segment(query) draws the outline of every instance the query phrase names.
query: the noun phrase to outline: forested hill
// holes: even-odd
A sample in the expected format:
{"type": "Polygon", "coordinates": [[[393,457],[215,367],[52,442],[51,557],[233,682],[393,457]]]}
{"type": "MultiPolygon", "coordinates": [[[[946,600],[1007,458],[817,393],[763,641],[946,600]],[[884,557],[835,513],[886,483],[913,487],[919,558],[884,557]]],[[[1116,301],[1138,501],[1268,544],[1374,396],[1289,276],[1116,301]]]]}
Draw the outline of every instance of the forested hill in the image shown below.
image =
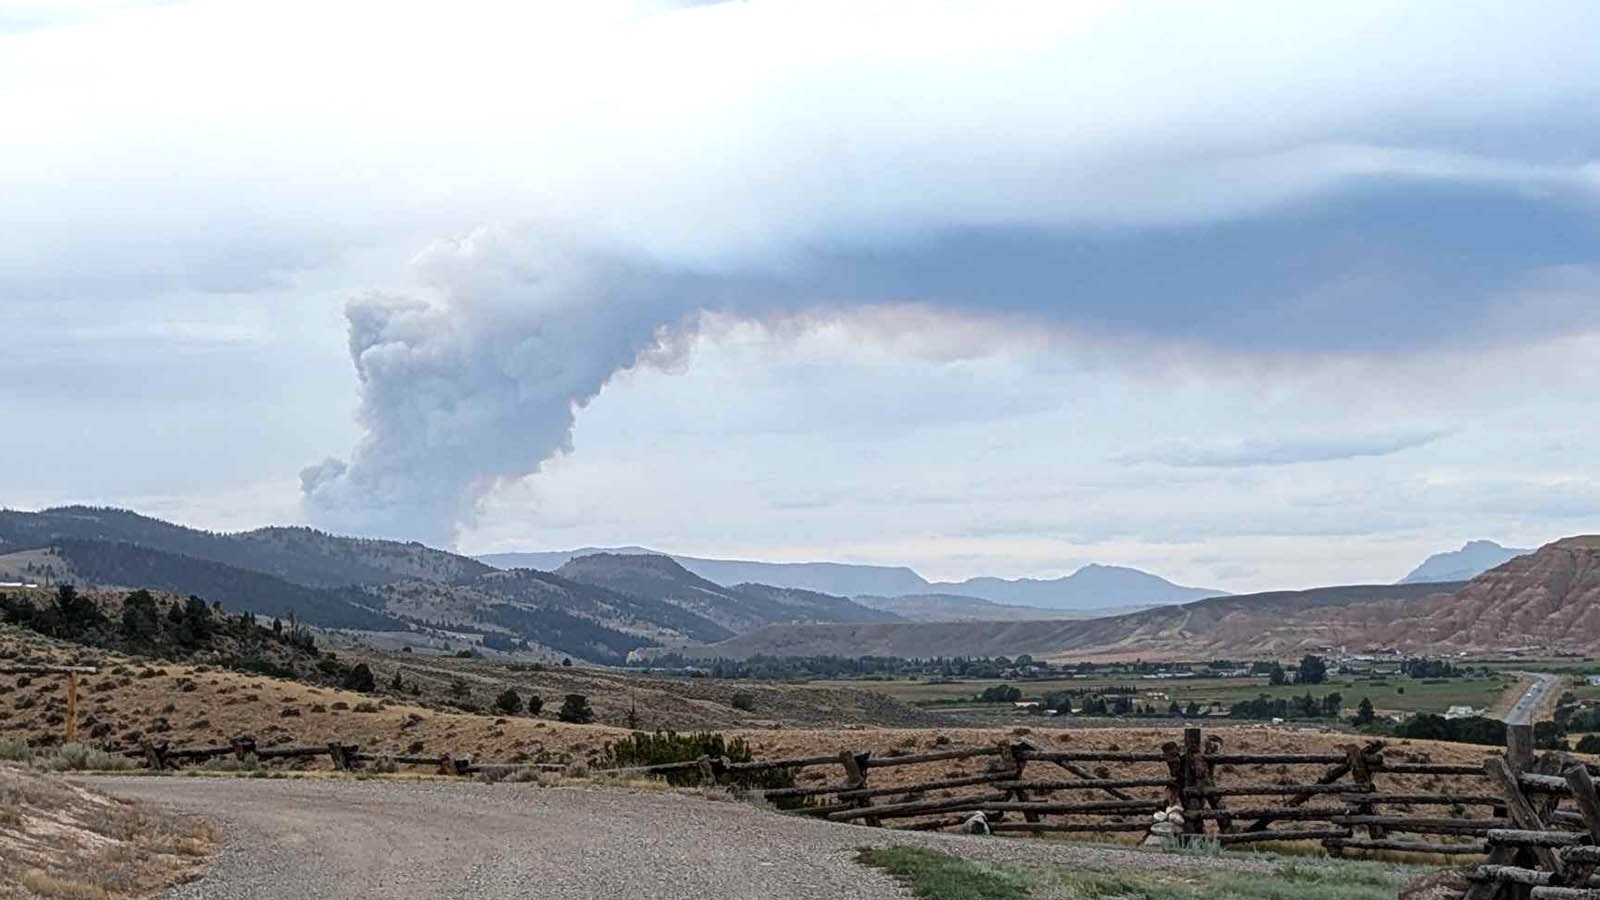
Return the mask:
{"type": "Polygon", "coordinates": [[[313,588],[295,584],[274,576],[122,542],[70,539],[57,541],[54,546],[62,563],[73,579],[88,584],[148,589],[183,594],[195,594],[220,604],[232,611],[284,618],[293,616],[301,621],[323,627],[372,630],[406,630],[408,626],[393,617],[373,609],[367,604],[382,605],[380,600],[355,587],[313,588]]]}
{"type": "Polygon", "coordinates": [[[0,554],[47,546],[69,539],[121,542],[275,576],[289,582],[310,587],[333,587],[357,584],[377,584],[418,577],[449,580],[481,574],[493,569],[472,559],[418,544],[333,536],[307,528],[268,528],[236,534],[215,533],[174,524],[125,510],[82,506],[67,506],[35,512],[0,510],[0,554]]]}

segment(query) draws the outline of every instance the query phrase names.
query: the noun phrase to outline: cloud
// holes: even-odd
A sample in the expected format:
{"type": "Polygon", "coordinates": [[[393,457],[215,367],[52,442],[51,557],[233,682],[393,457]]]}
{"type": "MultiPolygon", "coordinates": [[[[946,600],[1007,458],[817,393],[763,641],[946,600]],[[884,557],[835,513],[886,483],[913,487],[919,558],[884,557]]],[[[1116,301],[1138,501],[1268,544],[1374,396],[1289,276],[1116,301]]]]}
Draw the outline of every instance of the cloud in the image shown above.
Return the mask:
{"type": "MultiPolygon", "coordinates": [[[[568,446],[575,412],[627,367],[671,361],[707,311],[737,318],[817,319],[864,307],[915,307],[950,316],[1249,357],[1402,353],[1481,337],[1536,273],[1594,264],[1595,124],[1585,111],[1600,92],[1600,67],[1590,46],[1600,9],[1581,0],[1546,5],[1359,2],[1312,8],[1260,1],[1229,4],[770,0],[697,6],[631,2],[463,4],[446,14],[411,4],[201,3],[134,11],[88,25],[9,35],[0,46],[0,111],[9,125],[0,161],[9,201],[0,213],[0,268],[8,296],[123,306],[165,290],[269,291],[365,247],[433,246],[347,308],[364,435],[345,460],[311,468],[304,479],[307,511],[323,525],[446,541],[495,485],[531,472],[568,446]]],[[[1580,327],[1588,283],[1575,284],[1553,318],[1519,339],[1580,327]]]]}
{"type": "Polygon", "coordinates": [[[1407,432],[1383,435],[1325,436],[1306,436],[1291,438],[1255,438],[1225,443],[1201,444],[1187,442],[1169,444],[1124,457],[1125,462],[1151,462],[1183,468],[1245,468],[1387,456],[1431,444],[1447,436],[1449,431],[1407,432]]]}

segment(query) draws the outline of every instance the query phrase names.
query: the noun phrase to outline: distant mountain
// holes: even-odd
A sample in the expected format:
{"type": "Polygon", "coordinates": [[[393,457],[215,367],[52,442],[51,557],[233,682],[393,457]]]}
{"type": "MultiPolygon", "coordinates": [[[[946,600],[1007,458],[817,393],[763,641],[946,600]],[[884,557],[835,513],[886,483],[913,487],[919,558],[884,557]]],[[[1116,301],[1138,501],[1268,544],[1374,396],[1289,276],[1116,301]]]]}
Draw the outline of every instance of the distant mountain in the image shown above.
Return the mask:
{"type": "Polygon", "coordinates": [[[1184,604],[1089,620],[1009,622],[980,621],[853,625],[825,624],[772,625],[705,647],[673,648],[690,657],[746,658],[753,655],[877,655],[910,657],[1029,654],[1043,658],[1054,656],[1136,658],[1258,658],[1269,655],[1291,656],[1361,637],[1365,629],[1387,629],[1404,617],[1410,605],[1463,585],[1420,584],[1416,585],[1360,585],[1210,598],[1184,604]]]}
{"type": "Polygon", "coordinates": [[[505,652],[546,652],[615,665],[635,650],[668,642],[713,642],[771,623],[814,621],[877,622],[899,618],[838,596],[793,587],[746,583],[723,586],[696,575],[666,557],[644,553],[591,555],[561,562],[558,573],[525,569],[501,570],[479,561],[419,544],[336,536],[302,527],[272,527],[228,535],[189,528],[124,510],[76,506],[33,512],[0,510],[0,573],[12,578],[112,588],[142,587],[204,597],[231,610],[283,617],[326,628],[418,632],[418,638],[505,652]]]}
{"type": "Polygon", "coordinates": [[[586,548],[569,551],[491,554],[477,557],[479,561],[498,568],[527,568],[555,570],[576,558],[598,554],[668,556],[694,575],[725,587],[746,583],[756,583],[783,588],[793,588],[846,597],[864,594],[889,596],[926,591],[930,584],[910,568],[821,562],[815,563],[776,563],[740,560],[725,560],[673,555],[635,546],[612,548],[586,548]]]}
{"type": "Polygon", "coordinates": [[[757,583],[842,596],[896,597],[941,594],[972,597],[1000,604],[1085,612],[1118,608],[1136,608],[1177,603],[1226,594],[1219,590],[1178,586],[1160,577],[1132,568],[1091,564],[1066,577],[1048,580],[979,577],[960,582],[930,583],[911,568],[819,562],[803,563],[776,563],[677,556],[634,546],[607,549],[593,548],[554,552],[490,554],[476,560],[501,569],[524,567],[553,571],[573,560],[596,554],[666,556],[693,574],[727,588],[742,583],[757,583]]]}
{"type": "Polygon", "coordinates": [[[1482,574],[1450,596],[1436,600],[1390,630],[1388,637],[1473,650],[1538,648],[1542,651],[1561,650],[1591,654],[1600,649],[1600,535],[1568,537],[1514,558],[1482,574]]]}
{"type": "Polygon", "coordinates": [[[918,622],[1008,621],[1028,621],[1086,618],[1091,614],[1077,611],[1044,610],[1036,607],[999,604],[982,598],[948,594],[915,594],[890,597],[864,595],[851,598],[858,604],[880,611],[894,614],[906,620],[918,622]]]}
{"type": "Polygon", "coordinates": [[[1467,543],[1459,550],[1438,553],[1431,556],[1401,580],[1401,584],[1433,582],[1467,581],[1516,557],[1533,552],[1527,549],[1509,548],[1488,540],[1475,540],[1467,543]]]}
{"type": "Polygon", "coordinates": [[[724,587],[692,573],[668,556],[602,553],[576,557],[558,569],[555,574],[578,583],[598,586],[624,595],[656,599],[688,611],[737,633],[777,622],[808,621],[882,621],[889,615],[864,608],[844,598],[796,589],[749,584],[724,587]]]}
{"type": "Polygon", "coordinates": [[[979,577],[960,582],[934,584],[933,588],[939,592],[979,597],[997,603],[1060,610],[1100,610],[1118,607],[1145,607],[1187,602],[1208,597],[1225,596],[1226,592],[1213,589],[1180,586],[1157,576],[1133,568],[1090,564],[1065,577],[1047,580],[1025,579],[1007,580],[989,577],[979,577]]]}

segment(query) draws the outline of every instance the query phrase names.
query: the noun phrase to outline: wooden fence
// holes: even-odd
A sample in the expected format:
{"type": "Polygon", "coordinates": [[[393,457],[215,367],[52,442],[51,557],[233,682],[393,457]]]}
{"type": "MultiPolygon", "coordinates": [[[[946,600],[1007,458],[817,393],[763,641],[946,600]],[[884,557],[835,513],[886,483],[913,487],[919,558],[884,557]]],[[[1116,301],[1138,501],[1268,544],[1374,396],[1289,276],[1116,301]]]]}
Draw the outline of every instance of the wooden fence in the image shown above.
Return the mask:
{"type": "Polygon", "coordinates": [[[332,741],[322,745],[259,747],[252,738],[237,738],[227,745],[191,748],[174,748],[165,742],[142,741],[140,750],[127,755],[142,757],[150,769],[159,771],[219,758],[231,758],[242,763],[252,758],[261,763],[286,760],[313,760],[326,756],[338,771],[355,771],[369,764],[380,763],[431,768],[441,775],[463,776],[528,770],[557,771],[564,769],[562,765],[535,763],[475,763],[469,755],[442,754],[438,756],[380,754],[362,751],[358,745],[332,741]]]}
{"type": "MultiPolygon", "coordinates": [[[[1226,847],[1276,842],[1316,841],[1333,853],[1402,852],[1482,857],[1488,850],[1487,834],[1516,824],[1508,815],[1508,797],[1485,765],[1442,764],[1390,752],[1381,741],[1350,744],[1335,753],[1227,752],[1220,737],[1189,727],[1181,738],[1152,751],[1042,749],[1024,740],[983,747],[883,756],[851,751],[829,756],[736,763],[708,759],[628,770],[645,776],[701,771],[703,780],[738,785],[744,775],[778,768],[800,773],[818,767],[840,769],[843,776],[825,783],[762,790],[766,799],[782,804],[803,803],[802,813],[832,820],[903,829],[933,830],[964,826],[973,813],[982,813],[991,832],[1111,834],[1150,833],[1157,811],[1181,808],[1178,841],[1213,842],[1226,847]],[[931,777],[906,776],[908,766],[923,770],[935,765],[948,769],[931,777]],[[982,760],[982,771],[949,770],[950,763],[982,760]],[[1459,787],[1448,791],[1436,786],[1446,776],[1459,787]]],[[[1488,760],[1505,766],[1505,758],[1497,754],[1488,760]]]]}
{"type": "MultiPolygon", "coordinates": [[[[974,813],[982,813],[987,830],[998,833],[1112,835],[1150,835],[1158,811],[1181,808],[1176,841],[1233,847],[1275,842],[1316,842],[1336,855],[1403,852],[1484,858],[1484,884],[1567,888],[1571,876],[1558,867],[1562,850],[1573,850],[1573,867],[1589,878],[1588,856],[1600,857],[1584,830],[1600,839],[1600,803],[1574,785],[1591,771],[1560,752],[1533,759],[1529,726],[1512,726],[1507,750],[1472,765],[1438,763],[1387,748],[1381,740],[1350,744],[1332,753],[1229,752],[1220,736],[1187,727],[1178,739],[1151,750],[1072,750],[1043,748],[1024,740],[981,746],[877,754],[852,750],[808,757],[743,761],[707,757],[661,765],[602,771],[612,775],[659,776],[752,791],[801,814],[876,827],[934,831],[965,826],[974,813]],[[792,773],[785,787],[752,788],[775,770],[792,773]],[[1557,809],[1563,797],[1573,797],[1576,810],[1557,809]]],[[[350,770],[381,760],[459,776],[561,766],[475,763],[467,756],[396,756],[370,753],[348,743],[262,749],[246,738],[224,746],[178,749],[146,741],[140,752],[150,768],[164,769],[219,757],[265,761],[328,758],[335,768],[350,770]]],[[[1502,897],[1480,892],[1473,900],[1502,897]]],[[[1600,900],[1600,889],[1581,896],[1600,900]]],[[[1538,897],[1577,897],[1545,892],[1538,897]]]]}

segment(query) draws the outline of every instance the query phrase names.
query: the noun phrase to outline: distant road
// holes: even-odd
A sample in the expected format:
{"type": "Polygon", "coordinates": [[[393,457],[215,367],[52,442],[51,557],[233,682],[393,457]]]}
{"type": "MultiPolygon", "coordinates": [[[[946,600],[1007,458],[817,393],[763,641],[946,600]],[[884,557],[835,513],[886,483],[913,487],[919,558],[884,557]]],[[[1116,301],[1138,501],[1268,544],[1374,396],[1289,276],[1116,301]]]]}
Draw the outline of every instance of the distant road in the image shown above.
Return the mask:
{"type": "Polygon", "coordinates": [[[222,827],[223,848],[203,879],[167,892],[163,900],[610,900],[617,898],[695,898],[699,900],[908,900],[909,894],[884,873],[853,862],[854,851],[864,845],[917,845],[994,863],[1055,864],[1105,872],[1154,868],[1231,871],[1272,869],[1271,861],[1196,857],[1062,842],[893,831],[782,815],[740,802],[717,802],[671,792],[464,782],[319,779],[154,778],[137,776],[76,778],[102,791],[213,819],[222,827]]]}
{"type": "Polygon", "coordinates": [[[1531,724],[1549,692],[1560,683],[1560,677],[1554,674],[1542,673],[1520,673],[1513,673],[1522,676],[1530,676],[1536,679],[1506,713],[1503,720],[1509,725],[1522,725],[1531,724]]]}

